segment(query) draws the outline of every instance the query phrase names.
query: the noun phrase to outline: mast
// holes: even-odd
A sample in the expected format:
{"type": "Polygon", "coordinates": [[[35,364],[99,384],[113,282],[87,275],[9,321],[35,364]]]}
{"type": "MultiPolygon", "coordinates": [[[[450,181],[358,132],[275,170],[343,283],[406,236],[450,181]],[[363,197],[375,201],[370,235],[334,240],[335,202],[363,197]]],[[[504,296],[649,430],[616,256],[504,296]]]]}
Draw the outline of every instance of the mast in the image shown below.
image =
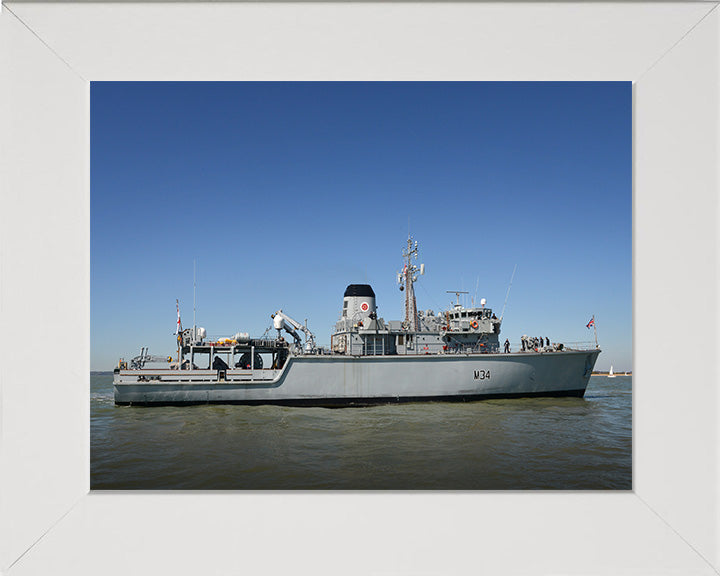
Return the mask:
{"type": "Polygon", "coordinates": [[[182,369],[181,347],[182,337],[182,327],[179,306],[179,299],[176,299],[177,319],[176,329],[177,341],[177,358],[178,370],[182,369]]]}
{"type": "Polygon", "coordinates": [[[593,326],[595,339],[596,349],[599,348],[597,336],[596,321],[595,323],[594,314],[592,317],[593,322],[593,326]]]}
{"type": "Polygon", "coordinates": [[[598,343],[597,336],[597,332],[595,319],[593,315],[590,321],[586,326],[588,329],[591,325],[593,327],[595,339],[596,348],[599,348],[598,343]]]}
{"type": "Polygon", "coordinates": [[[418,253],[418,242],[413,240],[412,236],[408,235],[407,247],[403,252],[403,256],[405,263],[402,271],[398,273],[398,281],[401,285],[401,291],[404,287],[405,293],[405,323],[410,331],[416,332],[418,327],[416,298],[414,292],[414,282],[417,281],[417,273],[424,274],[424,263],[419,266],[412,263],[413,258],[417,261],[418,253]]]}

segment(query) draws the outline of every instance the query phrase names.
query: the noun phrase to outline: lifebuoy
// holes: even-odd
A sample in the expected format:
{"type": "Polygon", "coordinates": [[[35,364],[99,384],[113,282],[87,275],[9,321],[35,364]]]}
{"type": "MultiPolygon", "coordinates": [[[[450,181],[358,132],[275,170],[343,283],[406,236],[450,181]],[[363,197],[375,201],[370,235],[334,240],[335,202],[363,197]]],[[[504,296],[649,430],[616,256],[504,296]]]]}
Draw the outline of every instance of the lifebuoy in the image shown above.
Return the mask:
{"type": "Polygon", "coordinates": [[[473,329],[477,329],[478,327],[479,326],[477,321],[473,321],[471,324],[471,326],[473,329]]]}

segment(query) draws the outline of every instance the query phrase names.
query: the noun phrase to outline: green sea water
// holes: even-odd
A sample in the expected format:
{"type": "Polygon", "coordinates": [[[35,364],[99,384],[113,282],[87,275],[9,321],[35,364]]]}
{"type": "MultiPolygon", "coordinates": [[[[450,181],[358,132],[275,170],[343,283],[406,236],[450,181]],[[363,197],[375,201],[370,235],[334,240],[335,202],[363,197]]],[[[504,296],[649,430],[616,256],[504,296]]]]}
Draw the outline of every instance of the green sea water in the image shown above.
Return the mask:
{"type": "Polygon", "coordinates": [[[114,406],[111,374],[91,373],[91,488],[106,490],[165,489],[198,490],[541,490],[630,490],[632,486],[632,377],[593,376],[584,398],[537,398],[455,403],[423,403],[335,409],[268,406],[205,405],[178,407],[140,407],[114,406]]]}

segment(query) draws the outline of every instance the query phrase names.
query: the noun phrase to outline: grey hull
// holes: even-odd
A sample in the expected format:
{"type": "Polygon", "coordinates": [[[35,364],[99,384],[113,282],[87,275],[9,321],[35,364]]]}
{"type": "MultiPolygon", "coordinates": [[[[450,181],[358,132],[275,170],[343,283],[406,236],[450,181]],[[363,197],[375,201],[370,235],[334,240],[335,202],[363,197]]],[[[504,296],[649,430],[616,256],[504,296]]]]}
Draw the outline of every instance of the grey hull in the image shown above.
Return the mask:
{"type": "Polygon", "coordinates": [[[120,404],[147,405],[220,403],[326,406],[359,405],[415,401],[455,401],[510,397],[549,396],[583,396],[600,350],[558,352],[468,355],[366,356],[359,357],[337,356],[299,356],[289,358],[283,370],[257,371],[228,370],[222,382],[214,371],[206,370],[173,371],[169,370],[122,370],[115,373],[114,383],[115,403],[120,404]]]}

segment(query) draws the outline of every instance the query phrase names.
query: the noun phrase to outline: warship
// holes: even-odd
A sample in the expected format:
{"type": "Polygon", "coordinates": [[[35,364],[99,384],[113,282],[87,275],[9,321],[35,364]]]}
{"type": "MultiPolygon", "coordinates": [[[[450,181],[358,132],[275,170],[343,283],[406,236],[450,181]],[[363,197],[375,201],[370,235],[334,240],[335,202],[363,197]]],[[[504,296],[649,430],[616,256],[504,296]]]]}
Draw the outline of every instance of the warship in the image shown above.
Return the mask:
{"type": "Polygon", "coordinates": [[[208,338],[206,330],[196,326],[182,330],[178,305],[177,351],[176,358],[151,356],[146,348],[128,363],[122,358],[114,370],[114,398],[117,405],[254,404],[337,407],[425,401],[472,401],[497,398],[558,396],[583,397],[600,350],[597,344],[567,346],[522,336],[520,349],[511,351],[506,343],[501,349],[499,337],[502,322],[482,298],[479,306],[463,307],[457,291],[457,304],[444,311],[418,310],[413,285],[425,271],[424,264],[417,265],[418,243],[409,237],[403,255],[404,265],[396,277],[405,297],[404,320],[387,321],[378,316],[375,293],[369,284],[350,284],[345,290],[342,308],[328,347],[318,346],[310,329],[280,310],[272,314],[272,327],[260,339],[241,332],[226,338],[208,338]]]}

